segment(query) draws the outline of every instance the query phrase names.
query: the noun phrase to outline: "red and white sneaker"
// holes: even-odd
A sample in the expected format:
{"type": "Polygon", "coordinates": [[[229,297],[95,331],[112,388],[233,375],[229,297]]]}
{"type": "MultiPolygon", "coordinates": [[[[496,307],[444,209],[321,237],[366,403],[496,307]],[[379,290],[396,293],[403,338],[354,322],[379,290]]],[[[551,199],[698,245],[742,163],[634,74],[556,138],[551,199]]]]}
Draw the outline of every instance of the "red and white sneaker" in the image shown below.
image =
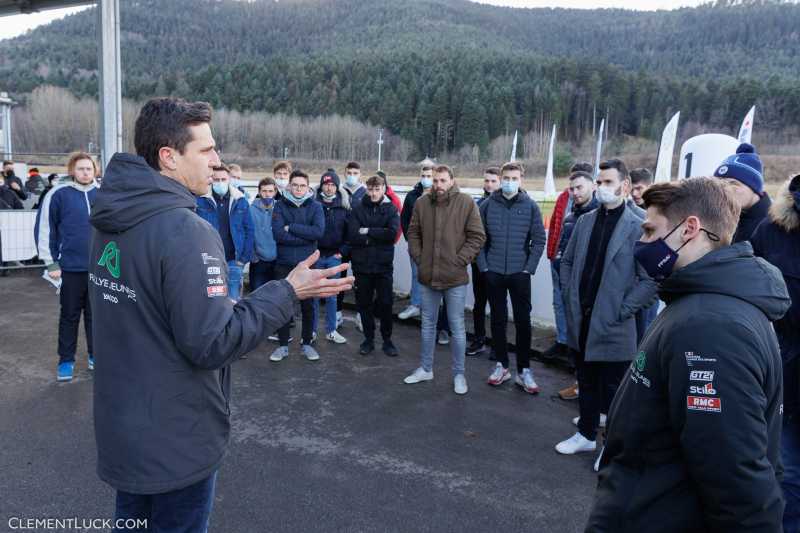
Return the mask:
{"type": "Polygon", "coordinates": [[[539,388],[534,379],[533,374],[530,368],[524,368],[522,374],[518,373],[517,374],[515,379],[515,383],[522,388],[526,393],[533,394],[539,394],[539,388]]]}
{"type": "Polygon", "coordinates": [[[503,367],[502,363],[498,362],[495,367],[494,370],[487,380],[488,384],[495,386],[501,385],[502,383],[511,379],[511,374],[508,369],[503,367]]]}

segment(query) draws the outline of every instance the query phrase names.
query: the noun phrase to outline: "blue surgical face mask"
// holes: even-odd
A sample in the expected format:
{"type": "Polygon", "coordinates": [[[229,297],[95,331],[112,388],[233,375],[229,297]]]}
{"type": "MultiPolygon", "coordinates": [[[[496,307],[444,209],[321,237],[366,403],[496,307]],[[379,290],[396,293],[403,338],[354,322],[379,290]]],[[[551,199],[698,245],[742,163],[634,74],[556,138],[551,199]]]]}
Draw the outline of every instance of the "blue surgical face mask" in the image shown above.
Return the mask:
{"type": "Polygon", "coordinates": [[[428,189],[432,187],[433,183],[432,178],[421,178],[420,180],[421,186],[422,184],[423,189],[428,189]]]}
{"type": "Polygon", "coordinates": [[[274,202],[274,198],[262,198],[261,200],[263,205],[267,208],[271,208],[273,206],[274,202]]]}
{"type": "Polygon", "coordinates": [[[213,182],[212,187],[213,192],[219,196],[225,196],[229,191],[229,182],[213,182]]]}
{"type": "Polygon", "coordinates": [[[358,184],[359,182],[359,177],[355,175],[350,175],[349,173],[346,177],[346,184],[350,186],[354,186],[358,184]]]}
{"type": "Polygon", "coordinates": [[[516,194],[519,190],[520,186],[520,181],[503,180],[501,183],[502,194],[507,195],[512,195],[516,194]]]}

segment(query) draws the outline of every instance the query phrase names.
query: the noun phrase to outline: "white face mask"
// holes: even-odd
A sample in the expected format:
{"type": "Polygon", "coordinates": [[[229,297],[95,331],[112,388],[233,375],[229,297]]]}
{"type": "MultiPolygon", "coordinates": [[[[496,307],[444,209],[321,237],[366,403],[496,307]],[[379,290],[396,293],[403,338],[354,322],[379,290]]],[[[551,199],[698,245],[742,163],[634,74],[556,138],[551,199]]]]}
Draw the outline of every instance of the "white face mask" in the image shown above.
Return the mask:
{"type": "Polygon", "coordinates": [[[277,179],[276,182],[279,188],[284,189],[288,186],[288,180],[286,179],[277,179]]]}
{"type": "Polygon", "coordinates": [[[605,186],[599,186],[596,192],[596,196],[599,202],[605,205],[614,204],[618,202],[620,197],[613,188],[605,186]]]}

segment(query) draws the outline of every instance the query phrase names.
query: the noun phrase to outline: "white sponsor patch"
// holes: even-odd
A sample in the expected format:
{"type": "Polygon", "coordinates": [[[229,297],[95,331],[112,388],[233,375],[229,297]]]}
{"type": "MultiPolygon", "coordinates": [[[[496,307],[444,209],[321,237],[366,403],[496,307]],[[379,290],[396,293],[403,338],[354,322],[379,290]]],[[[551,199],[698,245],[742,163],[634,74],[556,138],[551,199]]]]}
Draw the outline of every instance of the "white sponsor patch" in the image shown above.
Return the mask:
{"type": "Polygon", "coordinates": [[[215,275],[217,276],[221,274],[221,268],[217,266],[211,266],[207,268],[207,274],[210,275],[215,275]]]}
{"type": "Polygon", "coordinates": [[[692,370],[690,372],[689,379],[692,381],[708,381],[710,382],[714,380],[715,371],[701,370],[692,370]]]}

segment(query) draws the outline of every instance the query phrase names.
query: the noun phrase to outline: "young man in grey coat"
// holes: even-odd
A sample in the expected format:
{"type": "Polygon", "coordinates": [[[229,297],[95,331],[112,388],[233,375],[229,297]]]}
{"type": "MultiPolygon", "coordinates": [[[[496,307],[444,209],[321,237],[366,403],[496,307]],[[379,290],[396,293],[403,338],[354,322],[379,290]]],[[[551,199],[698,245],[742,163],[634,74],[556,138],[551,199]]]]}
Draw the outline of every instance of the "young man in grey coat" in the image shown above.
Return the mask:
{"type": "Polygon", "coordinates": [[[565,301],[569,348],[574,352],[580,393],[579,404],[578,433],[556,445],[556,451],[565,454],[595,451],[596,435],[601,413],[606,413],[622,378],[636,351],[637,335],[635,315],[639,310],[654,302],[657,285],[637,264],[634,258],[634,248],[642,233],[642,219],[635,215],[625,201],[629,178],[625,164],[617,158],[601,163],[596,196],[602,207],[581,217],[577,222],[561,262],[560,280],[565,301]]]}

